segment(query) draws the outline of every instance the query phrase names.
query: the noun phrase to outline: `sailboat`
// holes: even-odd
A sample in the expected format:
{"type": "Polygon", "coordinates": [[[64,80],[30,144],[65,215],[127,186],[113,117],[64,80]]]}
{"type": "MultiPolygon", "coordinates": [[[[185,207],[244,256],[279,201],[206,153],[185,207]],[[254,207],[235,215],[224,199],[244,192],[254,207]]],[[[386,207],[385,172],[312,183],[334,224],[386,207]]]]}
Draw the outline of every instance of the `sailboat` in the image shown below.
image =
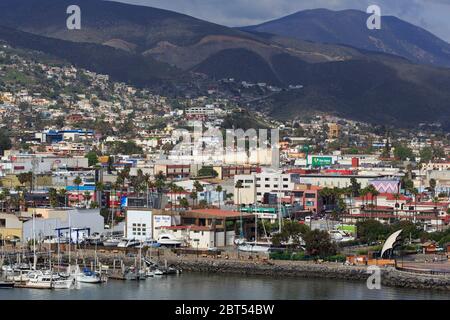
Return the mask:
{"type": "Polygon", "coordinates": [[[93,284],[100,283],[102,282],[102,278],[99,272],[93,271],[89,268],[82,268],[82,269],[77,265],[71,272],[70,274],[75,278],[77,282],[82,283],[89,283],[93,284]]]}
{"type": "Polygon", "coordinates": [[[271,244],[270,242],[258,243],[258,222],[257,220],[258,214],[256,206],[256,196],[255,199],[255,203],[254,208],[255,208],[254,212],[255,218],[255,241],[251,242],[246,241],[239,244],[238,245],[238,250],[244,252],[266,253],[270,251],[271,244]]]}
{"type": "MultiPolygon", "coordinates": [[[[2,253],[0,263],[1,267],[1,271],[5,273],[6,275],[10,268],[11,272],[12,270],[13,269],[9,266],[5,266],[3,264],[5,254],[4,253],[5,240],[3,240],[2,253]],[[5,267],[9,267],[7,268],[5,267]]],[[[0,289],[14,288],[14,283],[13,281],[3,280],[1,277],[0,280],[0,289]]]]}

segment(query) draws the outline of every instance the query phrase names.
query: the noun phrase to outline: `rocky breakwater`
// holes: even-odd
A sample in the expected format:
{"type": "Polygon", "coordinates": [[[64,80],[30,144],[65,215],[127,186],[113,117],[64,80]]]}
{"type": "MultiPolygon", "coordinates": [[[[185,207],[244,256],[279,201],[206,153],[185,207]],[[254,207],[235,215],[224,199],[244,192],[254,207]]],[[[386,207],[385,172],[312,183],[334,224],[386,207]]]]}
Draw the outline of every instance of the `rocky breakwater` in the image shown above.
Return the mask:
{"type": "MultiPolygon", "coordinates": [[[[337,263],[320,263],[296,261],[256,261],[205,259],[184,259],[175,257],[167,259],[168,263],[187,272],[216,273],[230,274],[253,275],[276,277],[297,277],[322,278],[361,281],[366,281],[372,273],[369,273],[367,267],[361,266],[348,266],[337,263]]],[[[387,286],[423,289],[450,290],[450,276],[438,275],[425,275],[397,270],[391,267],[385,268],[381,266],[381,284],[387,286]]]]}

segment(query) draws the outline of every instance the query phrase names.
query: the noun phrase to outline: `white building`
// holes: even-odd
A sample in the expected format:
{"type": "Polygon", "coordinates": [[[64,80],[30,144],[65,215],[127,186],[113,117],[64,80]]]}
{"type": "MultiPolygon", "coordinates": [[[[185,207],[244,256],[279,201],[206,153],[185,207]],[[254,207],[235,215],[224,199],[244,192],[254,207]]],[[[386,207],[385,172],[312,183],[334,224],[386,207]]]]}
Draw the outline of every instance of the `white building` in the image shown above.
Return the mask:
{"type": "Polygon", "coordinates": [[[125,237],[128,239],[137,239],[141,241],[145,241],[147,239],[152,239],[153,233],[152,218],[152,210],[144,208],[146,209],[128,209],[126,213],[126,222],[125,237]]]}

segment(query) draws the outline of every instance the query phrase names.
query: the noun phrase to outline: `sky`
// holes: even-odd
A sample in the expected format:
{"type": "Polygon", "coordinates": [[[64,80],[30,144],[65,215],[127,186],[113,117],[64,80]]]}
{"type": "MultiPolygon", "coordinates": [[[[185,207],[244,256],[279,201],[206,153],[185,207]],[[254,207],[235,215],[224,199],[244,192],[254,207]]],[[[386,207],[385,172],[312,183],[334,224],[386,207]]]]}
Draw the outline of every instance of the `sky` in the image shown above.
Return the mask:
{"type": "Polygon", "coordinates": [[[133,4],[145,5],[174,11],[212,22],[232,27],[257,24],[278,18],[302,10],[318,8],[324,8],[333,10],[354,9],[365,11],[369,5],[380,5],[382,15],[392,15],[424,28],[450,43],[450,0],[112,0],[133,4]]]}

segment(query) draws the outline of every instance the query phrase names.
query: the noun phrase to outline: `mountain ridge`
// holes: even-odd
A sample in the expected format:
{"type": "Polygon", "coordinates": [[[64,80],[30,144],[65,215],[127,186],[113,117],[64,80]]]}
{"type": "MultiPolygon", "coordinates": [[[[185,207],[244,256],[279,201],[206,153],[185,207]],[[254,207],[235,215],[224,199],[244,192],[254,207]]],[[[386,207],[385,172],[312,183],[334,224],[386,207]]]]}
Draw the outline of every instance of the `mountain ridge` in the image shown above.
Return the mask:
{"type": "Polygon", "coordinates": [[[389,53],[405,57],[413,62],[441,66],[450,67],[450,44],[424,29],[393,16],[382,16],[381,30],[369,30],[366,26],[366,21],[369,15],[362,11],[352,9],[337,11],[325,9],[312,9],[297,12],[284,17],[265,22],[257,25],[236,28],[242,31],[252,31],[276,34],[276,35],[317,42],[352,46],[359,49],[389,53]]]}

